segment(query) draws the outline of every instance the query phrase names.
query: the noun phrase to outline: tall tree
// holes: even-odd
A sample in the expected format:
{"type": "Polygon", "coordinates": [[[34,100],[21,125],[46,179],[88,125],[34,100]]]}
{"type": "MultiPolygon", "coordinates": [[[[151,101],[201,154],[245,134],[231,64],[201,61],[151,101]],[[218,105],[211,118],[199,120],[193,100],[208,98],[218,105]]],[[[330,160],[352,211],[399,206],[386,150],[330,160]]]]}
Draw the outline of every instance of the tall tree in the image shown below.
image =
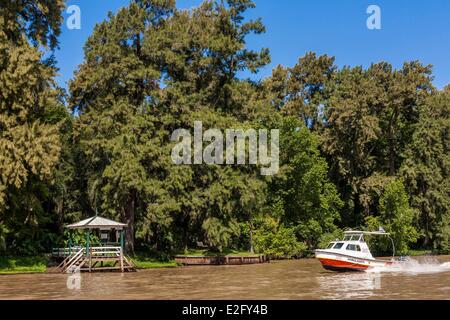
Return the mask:
{"type": "Polygon", "coordinates": [[[403,160],[402,154],[406,146],[410,143],[414,125],[418,121],[419,113],[418,108],[433,90],[431,74],[431,66],[424,66],[415,60],[414,62],[404,63],[402,70],[394,70],[390,64],[384,62],[372,65],[368,70],[370,79],[375,83],[377,89],[377,101],[375,102],[379,113],[380,125],[383,133],[380,142],[383,144],[378,148],[382,153],[378,158],[379,164],[385,164],[386,168],[384,170],[391,176],[397,175],[400,166],[403,160]]]}
{"type": "Polygon", "coordinates": [[[450,161],[450,95],[444,92],[434,95],[421,105],[419,109],[420,117],[419,121],[415,126],[412,141],[407,147],[405,154],[405,160],[401,168],[401,173],[405,180],[405,184],[411,197],[411,206],[416,209],[417,223],[421,239],[424,246],[448,251],[450,247],[450,179],[449,175],[450,161]]]}
{"type": "Polygon", "coordinates": [[[272,98],[272,104],[284,114],[296,116],[303,120],[307,126],[313,129],[319,129],[323,122],[323,105],[327,99],[327,93],[326,88],[333,76],[336,70],[334,63],[334,57],[330,57],[326,55],[318,56],[314,52],[310,52],[300,58],[298,62],[294,67],[285,69],[281,65],[275,68],[271,77],[265,81],[268,91],[273,95],[275,99],[272,98]]]}
{"type": "Polygon", "coordinates": [[[202,120],[205,128],[236,128],[249,126],[245,119],[246,103],[257,91],[252,83],[236,79],[238,72],[245,69],[253,71],[266,60],[266,51],[257,54],[244,48],[244,37],[250,32],[262,32],[260,22],[243,23],[242,13],[254,5],[249,1],[230,1],[226,4],[209,1],[190,11],[175,11],[173,1],[134,1],[97,27],[85,46],[85,60],[70,85],[72,95],[71,102],[73,110],[79,113],[77,134],[90,166],[89,189],[93,190],[94,205],[113,216],[118,215],[128,223],[127,246],[131,252],[134,247],[134,234],[143,243],[152,244],[157,249],[171,249],[192,243],[199,239],[206,241],[212,247],[220,249],[238,232],[237,224],[257,202],[254,195],[264,189],[250,168],[228,168],[220,166],[177,166],[172,163],[170,156],[173,144],[170,140],[171,133],[177,128],[192,128],[195,120],[202,120]],[[244,121],[236,121],[239,114],[244,121]]]}
{"type": "MultiPolygon", "coordinates": [[[[237,79],[238,72],[247,69],[254,73],[269,60],[266,48],[257,53],[245,48],[245,38],[250,32],[259,33],[265,30],[259,20],[244,22],[243,15],[244,11],[255,6],[251,1],[227,1],[226,4],[214,1],[207,1],[191,11],[178,11],[168,20],[164,28],[147,34],[148,39],[154,39],[156,43],[148,41],[144,47],[146,53],[161,62],[163,79],[166,85],[159,98],[158,109],[170,113],[171,118],[165,127],[172,131],[179,128],[191,129],[195,120],[202,120],[204,130],[211,128],[245,128],[255,127],[251,121],[266,115],[261,108],[257,90],[259,86],[248,81],[237,79]]],[[[172,165],[167,167],[167,177],[163,183],[166,191],[162,199],[147,208],[148,216],[151,222],[150,229],[167,239],[174,239],[177,233],[182,235],[181,243],[185,246],[195,244],[195,240],[205,241],[212,248],[221,249],[231,242],[233,237],[239,233],[238,222],[248,220],[255,210],[257,211],[264,193],[264,183],[256,176],[254,168],[247,166],[230,167],[199,165],[178,168],[172,165]],[[177,203],[169,210],[165,210],[163,203],[177,203]],[[172,178],[178,180],[174,185],[172,178]]]]}
{"type": "Polygon", "coordinates": [[[345,220],[351,225],[359,225],[363,220],[362,211],[366,216],[377,211],[376,204],[382,190],[396,175],[404,158],[403,153],[411,138],[414,124],[418,121],[418,107],[432,91],[430,66],[423,66],[417,62],[405,63],[402,69],[394,70],[390,64],[383,62],[373,65],[365,71],[362,67],[352,68],[345,68],[337,72],[327,90],[330,90],[329,97],[324,106],[325,126],[322,136],[324,144],[323,149],[331,163],[331,174],[347,202],[347,214],[345,220]]]}
{"type": "Polygon", "coordinates": [[[143,163],[155,154],[144,155],[136,146],[145,136],[141,129],[156,130],[142,125],[142,121],[151,123],[156,120],[155,116],[150,114],[146,103],[154,96],[153,92],[158,90],[160,74],[153,61],[142,52],[145,33],[148,29],[158,29],[174,9],[174,0],[137,0],[131,2],[129,6],[121,9],[114,15],[109,13],[109,19],[97,25],[85,46],[85,61],[76,73],[75,78],[70,84],[71,97],[70,102],[72,109],[79,114],[77,123],[76,134],[89,162],[90,170],[88,185],[93,212],[98,212],[102,209],[117,215],[127,223],[126,244],[129,251],[134,252],[135,217],[140,201],[140,194],[146,183],[147,173],[143,163]]]}
{"type": "Polygon", "coordinates": [[[339,212],[343,204],[335,186],[328,179],[328,167],[326,161],[320,154],[318,137],[307,128],[302,120],[292,116],[283,118],[280,123],[281,173],[269,185],[269,206],[272,207],[271,212],[276,214],[275,218],[280,219],[284,225],[295,230],[298,240],[304,242],[309,249],[313,249],[318,243],[320,236],[325,233],[332,233],[337,229],[336,225],[340,218],[339,212]]]}
{"type": "Polygon", "coordinates": [[[40,48],[54,48],[57,44],[56,38],[60,31],[61,11],[64,6],[64,1],[1,1],[0,8],[0,177],[0,224],[10,225],[10,232],[16,234],[12,240],[15,246],[25,245],[20,240],[39,240],[39,235],[45,234],[44,226],[49,220],[44,216],[46,211],[41,200],[46,197],[47,183],[54,177],[54,167],[59,159],[60,152],[59,125],[47,117],[54,110],[62,108],[62,95],[54,81],[56,69],[52,58],[43,59],[44,52],[40,48]],[[27,227],[27,235],[18,231],[27,227]]]}

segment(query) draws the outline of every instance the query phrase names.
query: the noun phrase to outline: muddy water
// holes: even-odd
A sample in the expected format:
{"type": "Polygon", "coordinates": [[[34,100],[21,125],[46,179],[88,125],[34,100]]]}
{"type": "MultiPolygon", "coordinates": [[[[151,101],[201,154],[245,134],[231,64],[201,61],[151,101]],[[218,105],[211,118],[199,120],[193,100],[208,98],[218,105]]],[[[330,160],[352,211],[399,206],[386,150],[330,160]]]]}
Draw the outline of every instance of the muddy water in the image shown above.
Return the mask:
{"type": "Polygon", "coordinates": [[[297,299],[450,299],[450,256],[416,258],[401,267],[365,273],[336,273],[323,270],[318,261],[313,259],[273,262],[261,265],[204,267],[187,267],[171,269],[155,269],[123,274],[113,273],[82,274],[79,282],[64,274],[9,275],[0,277],[0,299],[297,299]]]}

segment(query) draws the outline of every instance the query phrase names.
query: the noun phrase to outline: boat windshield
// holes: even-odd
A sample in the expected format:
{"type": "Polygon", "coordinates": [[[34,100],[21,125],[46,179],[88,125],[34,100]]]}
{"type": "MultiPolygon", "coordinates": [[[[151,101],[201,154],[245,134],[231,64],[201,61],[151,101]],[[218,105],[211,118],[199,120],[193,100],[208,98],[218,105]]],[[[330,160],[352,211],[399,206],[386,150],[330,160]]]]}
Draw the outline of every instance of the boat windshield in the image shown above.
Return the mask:
{"type": "Polygon", "coordinates": [[[361,249],[359,245],[349,244],[348,244],[346,248],[346,250],[357,251],[361,251],[361,249]]]}
{"type": "Polygon", "coordinates": [[[344,237],[344,241],[360,241],[361,235],[345,235],[344,237]]]}

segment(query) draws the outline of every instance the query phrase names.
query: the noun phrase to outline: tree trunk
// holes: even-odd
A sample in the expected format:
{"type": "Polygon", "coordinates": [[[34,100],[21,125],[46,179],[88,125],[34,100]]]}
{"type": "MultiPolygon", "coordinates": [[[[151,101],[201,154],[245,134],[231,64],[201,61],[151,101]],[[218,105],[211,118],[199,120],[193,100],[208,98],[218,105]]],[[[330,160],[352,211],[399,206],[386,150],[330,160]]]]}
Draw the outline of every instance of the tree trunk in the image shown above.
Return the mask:
{"type": "Polygon", "coordinates": [[[253,225],[252,214],[250,214],[250,251],[253,255],[254,252],[253,243],[253,225]]]}
{"type": "Polygon", "coordinates": [[[129,198],[128,202],[125,207],[125,218],[127,226],[127,229],[125,235],[125,249],[128,254],[134,254],[134,227],[135,213],[136,199],[136,195],[135,191],[132,191],[129,198]]]}
{"type": "Polygon", "coordinates": [[[391,176],[395,176],[396,174],[396,170],[395,166],[396,158],[395,148],[393,144],[395,142],[391,141],[390,143],[389,152],[389,175],[391,176]]]}
{"type": "Polygon", "coordinates": [[[396,174],[396,150],[395,146],[396,142],[395,135],[395,129],[394,127],[396,123],[398,117],[396,112],[395,112],[389,124],[388,133],[389,155],[389,175],[391,176],[395,176],[396,174]]]}

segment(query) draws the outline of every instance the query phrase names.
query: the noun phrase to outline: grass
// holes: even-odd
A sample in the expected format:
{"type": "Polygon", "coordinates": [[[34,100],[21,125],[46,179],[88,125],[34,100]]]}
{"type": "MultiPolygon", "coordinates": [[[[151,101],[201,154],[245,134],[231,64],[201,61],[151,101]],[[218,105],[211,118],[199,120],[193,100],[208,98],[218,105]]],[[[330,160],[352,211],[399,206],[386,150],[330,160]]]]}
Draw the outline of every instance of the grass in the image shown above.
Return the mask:
{"type": "Polygon", "coordinates": [[[138,269],[144,269],[165,268],[171,268],[181,266],[176,261],[170,258],[159,258],[143,253],[136,253],[132,258],[133,261],[135,265],[138,269]]]}
{"type": "Polygon", "coordinates": [[[156,259],[148,258],[132,258],[135,263],[135,264],[138,269],[144,269],[165,268],[171,268],[178,267],[179,265],[176,261],[172,260],[166,261],[161,261],[156,259]]]}
{"type": "Polygon", "coordinates": [[[430,255],[439,254],[439,252],[436,252],[432,250],[408,250],[408,256],[421,256],[430,255]]]}
{"type": "Polygon", "coordinates": [[[42,256],[28,257],[6,257],[0,256],[0,274],[7,274],[30,273],[44,273],[47,268],[48,259],[42,256]]]}

